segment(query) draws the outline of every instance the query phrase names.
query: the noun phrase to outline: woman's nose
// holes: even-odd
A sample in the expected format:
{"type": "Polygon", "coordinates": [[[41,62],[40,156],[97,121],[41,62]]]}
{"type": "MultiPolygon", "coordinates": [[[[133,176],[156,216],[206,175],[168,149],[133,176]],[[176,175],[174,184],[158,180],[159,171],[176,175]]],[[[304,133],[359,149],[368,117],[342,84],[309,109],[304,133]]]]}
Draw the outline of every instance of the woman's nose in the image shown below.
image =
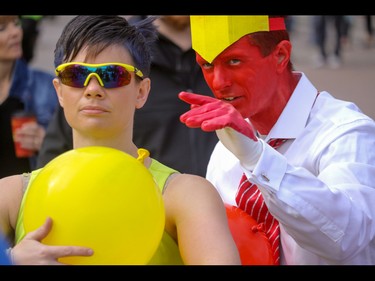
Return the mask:
{"type": "Polygon", "coordinates": [[[104,94],[104,87],[102,87],[99,81],[96,76],[90,76],[89,79],[85,88],[85,94],[86,96],[97,97],[102,97],[104,94]]]}

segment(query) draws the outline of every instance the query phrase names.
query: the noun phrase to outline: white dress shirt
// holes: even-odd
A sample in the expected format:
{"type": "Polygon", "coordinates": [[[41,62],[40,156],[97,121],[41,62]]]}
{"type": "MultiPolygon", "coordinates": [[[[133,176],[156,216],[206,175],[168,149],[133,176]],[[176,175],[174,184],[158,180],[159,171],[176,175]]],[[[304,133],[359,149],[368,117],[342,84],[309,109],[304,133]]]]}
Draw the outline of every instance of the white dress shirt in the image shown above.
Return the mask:
{"type": "Polygon", "coordinates": [[[245,171],[233,154],[219,142],[214,149],[209,163],[206,177],[215,185],[225,203],[236,205],[235,196],[242,173],[246,173],[251,182],[255,183],[261,191],[270,211],[280,222],[281,240],[281,264],[298,265],[371,264],[375,266],[375,122],[359,110],[355,104],[336,99],[324,91],[319,93],[302,72],[294,72],[301,77],[297,86],[280,117],[264,141],[273,138],[288,138],[289,140],[276,151],[270,145],[265,145],[261,156],[253,171],[245,171]]]}

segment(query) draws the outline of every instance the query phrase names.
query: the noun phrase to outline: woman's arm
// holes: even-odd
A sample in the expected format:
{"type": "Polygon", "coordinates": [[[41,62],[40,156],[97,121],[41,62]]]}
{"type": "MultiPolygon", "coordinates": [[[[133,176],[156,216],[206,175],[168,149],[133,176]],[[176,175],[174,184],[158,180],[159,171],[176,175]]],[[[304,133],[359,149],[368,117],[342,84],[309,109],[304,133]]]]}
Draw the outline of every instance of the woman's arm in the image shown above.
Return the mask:
{"type": "Polygon", "coordinates": [[[201,177],[193,175],[182,174],[173,178],[169,183],[164,193],[164,198],[166,214],[166,229],[169,233],[178,243],[181,255],[185,264],[189,264],[196,265],[200,264],[213,265],[224,265],[241,264],[239,253],[230,231],[224,204],[214,186],[208,181],[201,177]]]}
{"type": "Polygon", "coordinates": [[[14,238],[14,235],[17,219],[19,207],[22,199],[23,193],[23,182],[22,175],[13,175],[0,179],[0,230],[8,240],[11,245],[14,238]]]}
{"type": "Polygon", "coordinates": [[[58,258],[66,256],[90,256],[94,253],[91,249],[83,247],[73,246],[49,246],[41,243],[42,239],[46,237],[52,228],[52,220],[47,217],[44,224],[34,231],[27,234],[17,245],[13,245],[18,214],[23,195],[23,179],[21,175],[16,175],[0,179],[0,231],[4,233],[10,245],[14,247],[8,252],[11,256],[12,263],[22,265],[20,264],[29,265],[44,264],[46,265],[61,264],[58,260],[58,258]]]}

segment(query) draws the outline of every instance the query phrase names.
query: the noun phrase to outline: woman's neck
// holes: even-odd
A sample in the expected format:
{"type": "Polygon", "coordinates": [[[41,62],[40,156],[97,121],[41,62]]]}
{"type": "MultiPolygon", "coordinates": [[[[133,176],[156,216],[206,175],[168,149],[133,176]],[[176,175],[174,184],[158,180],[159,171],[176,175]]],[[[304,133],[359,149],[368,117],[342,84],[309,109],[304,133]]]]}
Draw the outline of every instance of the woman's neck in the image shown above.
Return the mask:
{"type": "Polygon", "coordinates": [[[102,146],[109,147],[120,150],[136,158],[138,157],[138,148],[133,142],[129,142],[117,141],[114,139],[107,139],[89,138],[91,139],[85,138],[80,138],[74,137],[74,131],[73,133],[73,147],[74,149],[79,148],[90,146],[102,146]]]}

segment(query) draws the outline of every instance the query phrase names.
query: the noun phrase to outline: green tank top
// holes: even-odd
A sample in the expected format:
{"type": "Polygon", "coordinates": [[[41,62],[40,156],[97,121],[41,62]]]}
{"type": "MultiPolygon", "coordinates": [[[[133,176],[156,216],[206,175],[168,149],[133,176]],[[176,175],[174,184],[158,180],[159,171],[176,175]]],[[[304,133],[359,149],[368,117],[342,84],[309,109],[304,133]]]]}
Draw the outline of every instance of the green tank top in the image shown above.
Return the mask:
{"type": "MultiPolygon", "coordinates": [[[[175,240],[165,231],[164,232],[160,244],[157,250],[152,258],[148,264],[151,265],[182,265],[183,263],[179,250],[178,246],[175,240]]],[[[24,194],[20,207],[16,225],[15,238],[15,244],[19,243],[25,235],[25,231],[23,223],[24,208],[25,202],[29,188],[32,182],[39,173],[41,169],[32,171],[30,174],[24,174],[24,178],[29,177],[24,194]]],[[[179,173],[177,171],[162,164],[153,158],[149,169],[159,187],[162,192],[164,191],[165,185],[169,176],[175,173],[179,173]]]]}

